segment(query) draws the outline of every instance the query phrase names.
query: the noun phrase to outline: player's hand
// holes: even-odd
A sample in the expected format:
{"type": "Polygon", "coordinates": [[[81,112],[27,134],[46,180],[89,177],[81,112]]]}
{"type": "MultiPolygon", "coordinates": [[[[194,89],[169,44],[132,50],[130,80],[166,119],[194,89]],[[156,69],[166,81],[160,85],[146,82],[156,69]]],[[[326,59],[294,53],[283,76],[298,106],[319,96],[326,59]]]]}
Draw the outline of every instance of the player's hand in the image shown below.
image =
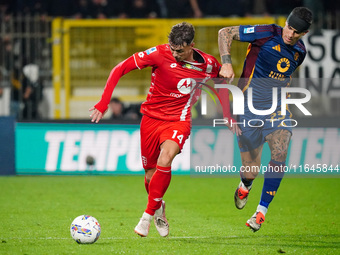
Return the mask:
{"type": "Polygon", "coordinates": [[[233,134],[236,134],[236,136],[240,136],[242,135],[242,131],[238,126],[237,124],[233,124],[232,127],[229,128],[233,134]]]}
{"type": "Polygon", "coordinates": [[[227,119],[227,124],[226,124],[230,131],[234,134],[236,134],[236,136],[238,136],[242,135],[242,131],[235,122],[237,122],[233,119],[227,119]],[[229,122],[232,121],[232,124],[229,122]]]}
{"type": "Polygon", "coordinates": [[[90,112],[93,111],[90,116],[91,120],[91,122],[95,122],[98,123],[103,117],[105,113],[104,114],[102,113],[97,109],[94,106],[89,109],[90,112]]]}
{"type": "Polygon", "coordinates": [[[230,64],[226,63],[228,64],[223,64],[220,70],[219,75],[221,77],[229,79],[229,83],[231,83],[233,80],[235,76],[235,74],[233,69],[232,64],[230,64]]]}

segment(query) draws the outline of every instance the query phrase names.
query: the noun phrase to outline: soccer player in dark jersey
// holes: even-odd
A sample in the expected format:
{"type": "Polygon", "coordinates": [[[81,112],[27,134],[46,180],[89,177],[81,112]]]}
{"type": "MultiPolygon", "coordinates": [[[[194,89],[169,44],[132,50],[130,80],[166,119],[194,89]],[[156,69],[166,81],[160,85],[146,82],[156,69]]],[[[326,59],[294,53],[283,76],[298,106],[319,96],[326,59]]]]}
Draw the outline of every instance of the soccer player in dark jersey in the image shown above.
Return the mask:
{"type": "MultiPolygon", "coordinates": [[[[141,236],[147,236],[153,215],[156,228],[161,236],[167,236],[169,232],[169,226],[165,214],[165,203],[162,199],[170,183],[171,177],[171,165],[174,158],[181,150],[190,133],[191,125],[191,107],[193,103],[197,99],[197,95],[192,88],[195,87],[196,79],[203,80],[217,77],[221,66],[217,60],[212,56],[194,48],[194,28],[191,24],[184,22],[173,26],[168,38],[169,43],[153,47],[145,51],[136,53],[113,68],[109,76],[100,101],[94,106],[90,108],[92,121],[98,123],[106,111],[113,91],[120,78],[125,74],[133,70],[152,67],[151,84],[146,101],[142,104],[141,109],[143,116],[140,129],[141,141],[141,154],[143,166],[145,170],[145,187],[148,194],[148,206],[134,231],[141,236]]],[[[223,106],[229,106],[228,95],[222,97],[227,99],[223,106]]],[[[225,112],[226,117],[230,117],[229,112],[225,112]]]]}
{"type": "Polygon", "coordinates": [[[271,152],[271,160],[264,175],[264,183],[261,198],[255,213],[245,224],[255,232],[259,230],[265,219],[268,207],[277,191],[284,174],[284,168],[289,144],[292,133],[290,115],[281,115],[281,88],[289,86],[291,82],[291,75],[303,61],[307,52],[301,38],[307,33],[312,21],[312,14],[310,10],[304,7],[297,7],[289,15],[283,28],[274,24],[270,25],[243,26],[225,27],[220,30],[218,40],[222,64],[220,76],[231,79],[235,76],[232,66],[231,57],[231,45],[233,40],[241,41],[250,43],[248,49],[243,69],[238,85],[244,92],[245,104],[244,115],[238,115],[236,124],[230,126],[235,130],[238,123],[241,132],[236,132],[241,155],[242,165],[240,173],[241,181],[234,195],[235,204],[238,209],[242,209],[245,205],[254,180],[260,170],[263,145],[267,141],[271,152]],[[271,109],[273,101],[277,101],[277,106],[271,114],[263,115],[255,114],[253,109],[262,110],[271,109]],[[252,105],[248,105],[248,98],[251,91],[252,105]],[[277,100],[273,100],[273,91],[277,91],[277,100]]]}

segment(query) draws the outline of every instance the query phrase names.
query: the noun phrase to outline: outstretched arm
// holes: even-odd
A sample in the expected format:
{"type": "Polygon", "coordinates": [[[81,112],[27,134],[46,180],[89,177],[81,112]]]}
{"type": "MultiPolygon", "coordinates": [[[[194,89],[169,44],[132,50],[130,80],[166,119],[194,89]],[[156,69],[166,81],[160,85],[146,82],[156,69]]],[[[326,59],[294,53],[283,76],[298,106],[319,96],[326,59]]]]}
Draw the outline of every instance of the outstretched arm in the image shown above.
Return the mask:
{"type": "Polygon", "coordinates": [[[115,67],[112,70],[107,81],[105,88],[100,101],[94,106],[89,109],[89,111],[93,111],[92,112],[90,116],[92,122],[94,122],[98,123],[103,117],[108,108],[109,103],[114,89],[117,84],[119,79],[124,75],[129,72],[135,69],[137,69],[133,56],[132,56],[120,63],[115,67]]]}
{"type": "Polygon", "coordinates": [[[231,55],[231,49],[232,41],[235,40],[240,40],[239,30],[239,26],[233,26],[231,27],[226,27],[219,30],[218,39],[219,50],[221,58],[222,63],[222,67],[220,71],[220,77],[227,78],[232,80],[235,76],[232,66],[231,55]]]}

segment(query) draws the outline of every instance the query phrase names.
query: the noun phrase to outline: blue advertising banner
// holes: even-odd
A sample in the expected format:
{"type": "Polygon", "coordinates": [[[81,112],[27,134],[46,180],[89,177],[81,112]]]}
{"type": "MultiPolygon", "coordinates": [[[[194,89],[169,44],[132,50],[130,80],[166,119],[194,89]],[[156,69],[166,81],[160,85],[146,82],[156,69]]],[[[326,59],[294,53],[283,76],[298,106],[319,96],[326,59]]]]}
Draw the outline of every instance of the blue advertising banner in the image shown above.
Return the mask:
{"type": "Polygon", "coordinates": [[[14,134],[15,126],[15,122],[14,117],[0,117],[0,131],[1,129],[0,136],[0,175],[14,175],[15,173],[15,148],[14,150],[15,142],[14,134]]]}
{"type": "MultiPolygon", "coordinates": [[[[17,123],[16,132],[16,174],[23,174],[143,174],[140,152],[139,125],[83,124],[21,123],[17,123]]],[[[203,126],[194,126],[190,138],[186,142],[181,154],[176,157],[173,163],[172,168],[174,174],[205,174],[228,173],[233,175],[238,174],[241,167],[241,160],[236,138],[233,134],[224,127],[215,128],[203,126]]],[[[338,145],[340,141],[340,129],[334,128],[295,128],[293,134],[286,163],[289,173],[340,173],[339,165],[340,159],[340,149],[338,145]]],[[[268,146],[264,145],[262,156],[263,170],[270,160],[270,152],[268,146]]]]}
{"type": "MultiPolygon", "coordinates": [[[[16,130],[16,170],[17,174],[144,174],[140,153],[140,144],[139,125],[72,124],[30,123],[18,123],[16,130]]],[[[190,156],[189,146],[186,146],[180,156],[176,158],[173,164],[174,172],[182,172],[183,169],[189,170],[190,166],[189,160],[185,160],[190,156]]]]}

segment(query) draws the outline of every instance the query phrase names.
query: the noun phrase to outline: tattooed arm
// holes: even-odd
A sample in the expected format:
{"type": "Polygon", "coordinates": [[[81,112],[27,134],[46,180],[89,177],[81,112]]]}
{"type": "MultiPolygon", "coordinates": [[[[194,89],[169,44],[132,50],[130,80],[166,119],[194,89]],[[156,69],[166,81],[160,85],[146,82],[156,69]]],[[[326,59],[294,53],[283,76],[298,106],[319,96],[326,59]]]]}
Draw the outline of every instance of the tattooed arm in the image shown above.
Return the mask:
{"type": "Polygon", "coordinates": [[[222,63],[222,67],[220,71],[220,76],[225,78],[229,78],[231,82],[235,75],[232,67],[231,54],[230,54],[232,42],[234,40],[240,40],[239,30],[239,26],[234,26],[230,27],[226,27],[219,30],[218,40],[219,50],[221,58],[222,63]]]}
{"type": "MultiPolygon", "coordinates": [[[[235,26],[231,27],[226,27],[219,30],[218,41],[219,46],[219,50],[222,62],[222,66],[220,70],[219,75],[220,77],[227,78],[229,79],[229,83],[231,83],[235,76],[232,66],[231,57],[230,53],[232,41],[235,40],[240,40],[239,30],[239,26],[235,26]]],[[[235,123],[231,125],[228,120],[227,126],[232,132],[238,136],[242,134],[242,132],[240,128],[235,123]]]]}
{"type": "Polygon", "coordinates": [[[230,52],[233,39],[234,40],[240,40],[239,30],[239,26],[233,26],[231,27],[226,27],[219,30],[218,40],[220,55],[222,60],[222,64],[226,64],[227,63],[231,64],[231,59],[230,52]]]}

